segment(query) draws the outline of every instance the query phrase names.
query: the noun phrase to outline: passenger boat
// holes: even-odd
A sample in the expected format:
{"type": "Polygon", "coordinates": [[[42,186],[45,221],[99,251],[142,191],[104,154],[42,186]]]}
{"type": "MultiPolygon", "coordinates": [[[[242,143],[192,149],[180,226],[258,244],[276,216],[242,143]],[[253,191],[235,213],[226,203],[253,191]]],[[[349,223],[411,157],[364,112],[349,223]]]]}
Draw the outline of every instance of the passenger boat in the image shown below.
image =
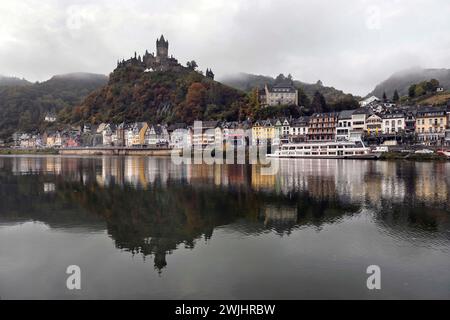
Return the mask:
{"type": "Polygon", "coordinates": [[[267,157],[280,158],[320,158],[343,159],[372,159],[377,158],[377,155],[372,153],[370,148],[366,147],[362,141],[338,141],[334,142],[316,142],[294,143],[290,143],[284,144],[272,154],[268,154],[267,157]]]}

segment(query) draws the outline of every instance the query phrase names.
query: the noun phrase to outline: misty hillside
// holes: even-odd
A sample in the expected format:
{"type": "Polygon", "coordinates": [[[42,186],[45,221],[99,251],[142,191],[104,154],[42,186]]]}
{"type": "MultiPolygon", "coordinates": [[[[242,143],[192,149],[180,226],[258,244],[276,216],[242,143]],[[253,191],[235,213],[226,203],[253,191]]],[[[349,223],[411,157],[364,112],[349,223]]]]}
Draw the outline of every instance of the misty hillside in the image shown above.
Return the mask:
{"type": "Polygon", "coordinates": [[[8,77],[1,75],[0,76],[0,86],[17,86],[30,85],[31,83],[24,79],[22,79],[15,77],[8,77]]]}
{"type": "Polygon", "coordinates": [[[384,91],[389,99],[393,96],[395,90],[398,90],[400,96],[404,96],[408,95],[408,90],[411,85],[419,83],[423,81],[428,81],[432,79],[437,79],[445,90],[450,90],[450,69],[432,69],[414,68],[395,73],[387,79],[376,86],[374,90],[369,95],[374,95],[380,98],[382,98],[384,91]]]}
{"type": "MultiPolygon", "coordinates": [[[[269,76],[257,75],[244,73],[237,74],[226,76],[221,79],[221,82],[234,88],[248,92],[257,87],[261,89],[267,84],[275,84],[275,78],[269,76]]],[[[319,91],[325,98],[328,103],[335,103],[349,97],[349,95],[340,90],[330,87],[325,86],[319,81],[314,84],[306,83],[294,80],[294,85],[298,88],[302,88],[308,98],[312,100],[316,91],[319,91]]]]}
{"type": "Polygon", "coordinates": [[[108,80],[107,76],[94,74],[80,73],[55,76],[46,82],[30,84],[25,86],[0,86],[0,137],[4,138],[9,136],[14,132],[18,130],[27,131],[31,131],[42,128],[47,125],[43,122],[46,112],[52,112],[56,113],[65,108],[70,108],[80,103],[91,92],[106,84],[108,80]]]}

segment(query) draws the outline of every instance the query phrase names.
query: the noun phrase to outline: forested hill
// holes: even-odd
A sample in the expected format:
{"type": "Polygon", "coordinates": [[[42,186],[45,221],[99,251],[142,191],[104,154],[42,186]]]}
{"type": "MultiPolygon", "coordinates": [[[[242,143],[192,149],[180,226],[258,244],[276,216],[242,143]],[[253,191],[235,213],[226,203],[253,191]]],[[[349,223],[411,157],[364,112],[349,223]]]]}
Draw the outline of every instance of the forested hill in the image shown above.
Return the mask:
{"type": "MultiPolygon", "coordinates": [[[[277,80],[274,78],[269,76],[257,75],[245,73],[238,73],[240,74],[230,75],[225,77],[221,80],[223,83],[240,90],[248,92],[256,88],[263,89],[265,84],[273,85],[277,80]]],[[[327,102],[327,103],[332,104],[342,100],[348,99],[351,95],[343,92],[343,91],[330,87],[324,86],[320,80],[313,84],[294,80],[294,85],[303,91],[310,100],[312,100],[317,91],[318,92],[323,95],[327,102]]],[[[355,99],[360,98],[355,96],[355,99]]],[[[277,77],[283,76],[281,75],[277,77]]]]}
{"type": "Polygon", "coordinates": [[[107,83],[108,78],[103,75],[83,73],[70,74],[55,76],[49,80],[41,83],[13,84],[11,83],[2,85],[0,80],[0,138],[6,138],[16,131],[25,131],[30,132],[36,130],[41,130],[48,125],[44,121],[45,116],[48,112],[57,113],[64,109],[69,109],[81,103],[86,96],[91,92],[107,83]]]}
{"type": "Polygon", "coordinates": [[[215,81],[190,68],[179,66],[162,71],[147,70],[141,63],[130,61],[117,67],[111,74],[108,84],[90,94],[80,105],[73,109],[67,108],[60,113],[61,120],[70,123],[76,123],[89,122],[93,123],[110,122],[118,123],[122,122],[145,121],[152,123],[158,123],[191,122],[196,119],[205,120],[219,119],[228,120],[235,120],[246,113],[246,97],[244,93],[215,81]]]}

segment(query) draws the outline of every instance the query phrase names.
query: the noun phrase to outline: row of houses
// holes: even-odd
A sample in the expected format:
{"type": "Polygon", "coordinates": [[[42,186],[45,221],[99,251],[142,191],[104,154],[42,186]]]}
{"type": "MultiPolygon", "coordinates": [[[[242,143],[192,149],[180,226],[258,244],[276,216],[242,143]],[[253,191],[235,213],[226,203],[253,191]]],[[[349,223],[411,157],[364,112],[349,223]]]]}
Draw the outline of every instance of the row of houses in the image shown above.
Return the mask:
{"type": "Polygon", "coordinates": [[[150,124],[142,122],[116,124],[104,123],[97,126],[87,125],[54,132],[46,132],[42,134],[16,133],[13,137],[15,145],[24,148],[65,148],[86,146],[121,147],[157,147],[182,148],[186,146],[202,146],[214,144],[229,144],[237,146],[243,145],[280,144],[291,142],[318,141],[353,140],[363,137],[390,137],[400,135],[414,135],[418,140],[428,144],[450,142],[450,107],[417,107],[391,108],[379,113],[368,107],[363,107],[353,110],[346,110],[338,112],[316,113],[310,116],[295,118],[269,119],[252,122],[248,121],[240,122],[196,121],[191,125],[180,123],[170,125],[150,124]]]}
{"type": "Polygon", "coordinates": [[[353,110],[346,110],[338,112],[316,113],[309,117],[301,117],[297,119],[273,119],[255,122],[252,127],[252,143],[257,144],[270,140],[276,144],[278,138],[280,142],[300,142],[307,141],[316,142],[321,141],[352,140],[364,137],[390,137],[400,135],[415,135],[418,141],[428,144],[450,142],[450,107],[440,106],[438,107],[416,107],[390,108],[381,113],[375,112],[372,108],[364,107],[353,110]]]}
{"type": "Polygon", "coordinates": [[[68,129],[53,132],[37,133],[17,133],[13,135],[14,146],[22,148],[62,148],[85,147],[131,147],[180,148],[187,146],[203,146],[220,142],[236,145],[249,145],[248,132],[251,128],[250,122],[195,121],[193,125],[188,126],[184,123],[177,123],[169,126],[160,124],[152,125],[145,122],[126,123],[118,124],[103,123],[97,126],[87,124],[81,127],[72,127],[68,129]]]}

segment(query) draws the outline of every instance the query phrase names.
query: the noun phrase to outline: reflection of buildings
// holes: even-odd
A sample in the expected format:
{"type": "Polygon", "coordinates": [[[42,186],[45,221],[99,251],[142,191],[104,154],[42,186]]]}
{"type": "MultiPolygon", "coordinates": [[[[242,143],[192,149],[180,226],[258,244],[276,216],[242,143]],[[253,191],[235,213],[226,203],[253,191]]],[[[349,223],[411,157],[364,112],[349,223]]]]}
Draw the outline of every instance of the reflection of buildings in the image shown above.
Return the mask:
{"type": "Polygon", "coordinates": [[[44,193],[52,193],[56,191],[56,185],[53,183],[44,183],[43,187],[44,193]]]}
{"type": "Polygon", "coordinates": [[[99,228],[105,228],[117,247],[131,252],[153,257],[157,270],[167,265],[166,256],[182,245],[193,248],[198,239],[210,239],[218,226],[225,226],[241,233],[257,234],[271,230],[281,235],[290,233],[302,224],[320,227],[356,213],[364,206],[373,212],[375,219],[403,234],[408,234],[404,229],[418,228],[422,231],[440,232],[447,237],[450,163],[431,163],[304,159],[280,161],[280,169],[276,175],[261,175],[261,166],[233,165],[175,165],[167,158],[135,157],[96,157],[90,158],[32,157],[0,158],[0,218],[18,213],[27,219],[31,217],[46,221],[57,218],[64,222],[65,226],[72,225],[75,219],[93,219],[99,228]],[[5,172],[15,173],[9,177],[5,172]]]}
{"type": "Polygon", "coordinates": [[[272,175],[262,175],[261,172],[261,166],[255,165],[254,164],[251,168],[251,184],[252,188],[256,191],[272,191],[276,188],[275,183],[276,185],[276,177],[278,176],[272,175]]]}
{"type": "Polygon", "coordinates": [[[381,198],[386,199],[393,201],[403,201],[406,195],[406,191],[405,184],[404,180],[398,178],[398,167],[395,162],[381,162],[380,169],[382,175],[381,186],[381,195],[380,193],[381,198]]]}
{"type": "Polygon", "coordinates": [[[449,185],[448,180],[449,166],[445,163],[415,163],[415,170],[417,173],[415,181],[415,195],[416,199],[429,202],[429,201],[443,203],[448,203],[449,199],[449,185]],[[430,164],[434,167],[435,170],[430,170],[430,164]],[[431,172],[436,172],[436,174],[432,174],[431,172]]]}
{"type": "Polygon", "coordinates": [[[59,157],[13,157],[12,160],[12,172],[15,174],[33,174],[40,173],[44,172],[50,174],[61,174],[61,165],[62,159],[59,157]]]}
{"type": "Polygon", "coordinates": [[[294,193],[305,193],[316,199],[328,199],[337,198],[341,201],[367,203],[379,208],[384,201],[402,202],[412,197],[418,201],[446,202],[449,198],[450,180],[450,164],[429,162],[402,162],[346,160],[314,159],[281,160],[279,170],[275,175],[262,175],[260,165],[175,165],[169,158],[132,157],[64,158],[66,157],[13,157],[0,159],[0,168],[10,167],[12,172],[20,175],[41,173],[57,175],[64,175],[65,179],[81,181],[85,184],[95,181],[101,186],[122,185],[126,184],[135,187],[146,188],[155,184],[166,186],[171,181],[184,181],[190,184],[214,185],[225,187],[243,187],[259,192],[267,192],[287,196],[294,193]]]}

